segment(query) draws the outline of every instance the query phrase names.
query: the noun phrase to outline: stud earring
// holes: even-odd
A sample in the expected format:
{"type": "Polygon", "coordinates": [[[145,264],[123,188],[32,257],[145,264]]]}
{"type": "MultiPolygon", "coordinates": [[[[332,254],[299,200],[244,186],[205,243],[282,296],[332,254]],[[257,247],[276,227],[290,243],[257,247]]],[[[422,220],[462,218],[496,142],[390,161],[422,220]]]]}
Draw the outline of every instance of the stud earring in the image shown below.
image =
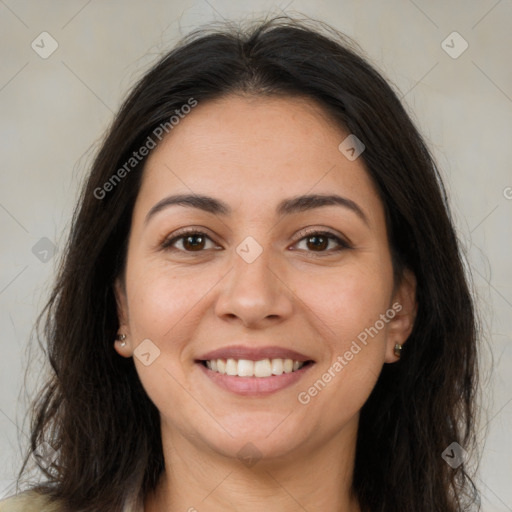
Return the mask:
{"type": "Polygon", "coordinates": [[[116,336],[116,340],[121,341],[120,346],[123,347],[126,345],[126,335],[124,334],[119,334],[116,336]]]}
{"type": "Polygon", "coordinates": [[[394,354],[399,358],[401,357],[402,347],[402,345],[398,343],[396,343],[394,349],[394,354]]]}

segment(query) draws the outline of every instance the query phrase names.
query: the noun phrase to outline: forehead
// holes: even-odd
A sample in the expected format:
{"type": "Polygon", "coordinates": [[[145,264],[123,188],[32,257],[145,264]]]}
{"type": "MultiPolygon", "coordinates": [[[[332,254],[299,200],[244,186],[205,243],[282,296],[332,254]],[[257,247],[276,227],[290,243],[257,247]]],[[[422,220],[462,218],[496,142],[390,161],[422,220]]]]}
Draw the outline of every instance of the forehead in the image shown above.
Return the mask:
{"type": "Polygon", "coordinates": [[[313,193],[338,193],[364,203],[380,202],[362,159],[349,160],[337,147],[350,134],[342,129],[321,106],[312,100],[301,98],[227,96],[219,100],[201,102],[173,128],[160,145],[153,150],[146,162],[138,203],[143,203],[146,211],[155,203],[170,193],[197,193],[221,197],[236,208],[277,204],[284,197],[313,193]]]}

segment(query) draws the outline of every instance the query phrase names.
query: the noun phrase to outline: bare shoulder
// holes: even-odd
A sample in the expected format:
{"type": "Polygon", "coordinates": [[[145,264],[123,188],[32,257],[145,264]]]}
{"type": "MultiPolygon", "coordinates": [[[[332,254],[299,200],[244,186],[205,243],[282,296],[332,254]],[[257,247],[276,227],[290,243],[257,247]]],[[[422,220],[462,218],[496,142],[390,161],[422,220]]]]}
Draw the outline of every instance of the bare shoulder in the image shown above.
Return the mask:
{"type": "Polygon", "coordinates": [[[0,512],[59,512],[61,509],[57,503],[50,503],[48,498],[34,491],[26,491],[19,494],[0,500],[0,512]]]}

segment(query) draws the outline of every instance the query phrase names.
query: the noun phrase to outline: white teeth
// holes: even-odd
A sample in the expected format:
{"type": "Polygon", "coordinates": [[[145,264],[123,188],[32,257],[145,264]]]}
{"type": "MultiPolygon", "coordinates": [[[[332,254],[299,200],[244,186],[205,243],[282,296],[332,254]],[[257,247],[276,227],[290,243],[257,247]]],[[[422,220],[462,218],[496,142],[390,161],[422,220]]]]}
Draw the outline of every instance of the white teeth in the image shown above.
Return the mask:
{"type": "Polygon", "coordinates": [[[275,375],[281,375],[283,372],[283,360],[281,359],[272,359],[271,363],[272,365],[272,374],[275,375]]]}
{"type": "Polygon", "coordinates": [[[284,361],[284,365],[283,365],[285,374],[286,373],[291,373],[293,370],[293,360],[289,359],[285,359],[284,361]]]}
{"type": "Polygon", "coordinates": [[[237,374],[240,376],[253,376],[254,374],[254,362],[250,360],[244,360],[242,359],[238,361],[238,370],[237,374]]]}
{"type": "Polygon", "coordinates": [[[254,365],[254,376],[257,377],[269,377],[272,375],[272,371],[271,364],[269,359],[263,359],[265,360],[260,360],[255,362],[254,365]]]}
{"type": "Polygon", "coordinates": [[[238,368],[237,361],[234,359],[229,358],[231,359],[227,359],[226,363],[225,372],[228,375],[234,376],[238,374],[238,368]]]}
{"type": "Polygon", "coordinates": [[[206,361],[206,366],[211,370],[221,374],[226,374],[231,376],[250,377],[258,377],[262,378],[289,373],[299,370],[304,366],[304,362],[295,361],[291,359],[266,359],[255,361],[242,359],[238,360],[230,358],[228,359],[218,359],[206,361]]]}

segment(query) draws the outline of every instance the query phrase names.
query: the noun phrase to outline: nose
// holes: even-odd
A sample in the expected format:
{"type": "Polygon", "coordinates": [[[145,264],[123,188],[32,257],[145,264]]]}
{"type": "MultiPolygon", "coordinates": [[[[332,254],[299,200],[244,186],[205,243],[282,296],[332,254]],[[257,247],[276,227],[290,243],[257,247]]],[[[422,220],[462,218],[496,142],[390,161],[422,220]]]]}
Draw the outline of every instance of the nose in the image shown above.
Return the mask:
{"type": "Polygon", "coordinates": [[[215,312],[218,317],[231,322],[240,322],[246,327],[255,329],[266,327],[273,323],[279,323],[290,317],[293,311],[293,293],[289,286],[284,270],[275,261],[271,261],[269,251],[265,250],[253,262],[247,262],[234,251],[233,256],[233,268],[220,283],[221,287],[215,306],[215,312]]]}

